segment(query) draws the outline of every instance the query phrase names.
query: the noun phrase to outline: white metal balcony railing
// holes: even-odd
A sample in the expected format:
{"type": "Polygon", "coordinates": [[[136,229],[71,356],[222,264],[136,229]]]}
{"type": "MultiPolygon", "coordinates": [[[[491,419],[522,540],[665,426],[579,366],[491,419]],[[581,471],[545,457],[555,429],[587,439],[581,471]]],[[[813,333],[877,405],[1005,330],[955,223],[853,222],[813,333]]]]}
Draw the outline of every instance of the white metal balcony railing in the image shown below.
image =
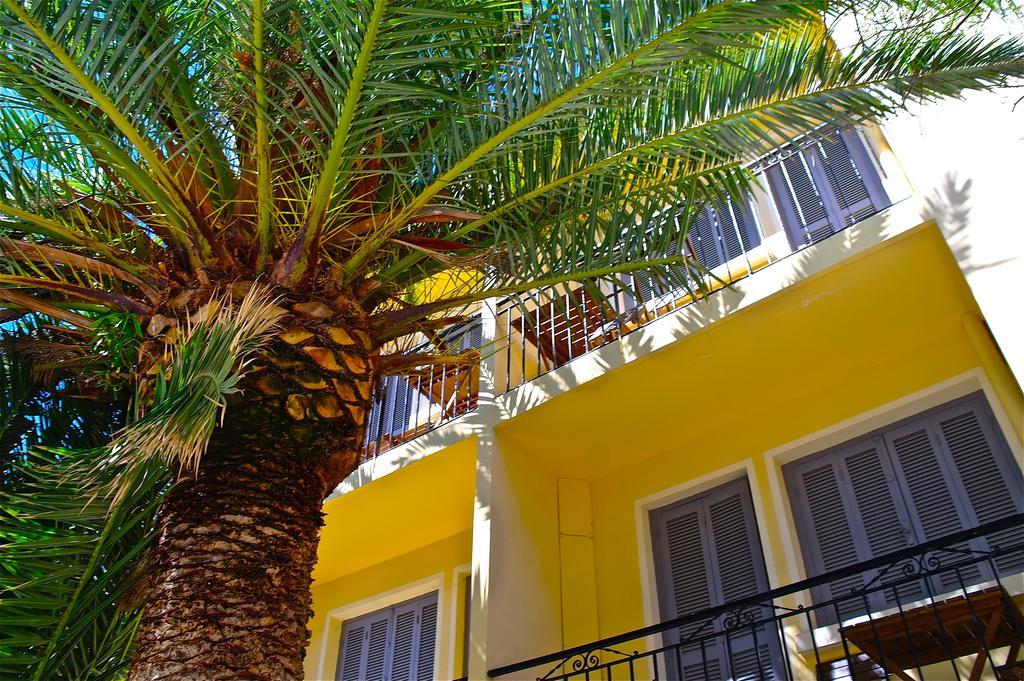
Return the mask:
{"type": "MultiPolygon", "coordinates": [[[[701,264],[702,272],[677,270],[671,282],[646,271],[624,276],[612,284],[577,284],[537,290],[497,303],[496,337],[485,345],[496,361],[495,393],[502,394],[609,343],[650,322],[691,303],[830,236],[888,207],[890,202],[880,182],[876,163],[858,130],[850,129],[812,137],[802,144],[779,149],[753,166],[759,183],[766,190],[761,198],[750,196],[744,204],[708,205],[695,219],[686,238],[666,255],[683,252],[701,264]],[[776,230],[767,232],[759,214],[778,216],[776,230]]],[[[406,376],[386,376],[377,387],[364,442],[364,461],[476,409],[480,370],[464,366],[436,365],[406,376]]],[[[482,325],[478,319],[446,330],[443,335],[449,348],[457,351],[482,347],[482,325]]]]}

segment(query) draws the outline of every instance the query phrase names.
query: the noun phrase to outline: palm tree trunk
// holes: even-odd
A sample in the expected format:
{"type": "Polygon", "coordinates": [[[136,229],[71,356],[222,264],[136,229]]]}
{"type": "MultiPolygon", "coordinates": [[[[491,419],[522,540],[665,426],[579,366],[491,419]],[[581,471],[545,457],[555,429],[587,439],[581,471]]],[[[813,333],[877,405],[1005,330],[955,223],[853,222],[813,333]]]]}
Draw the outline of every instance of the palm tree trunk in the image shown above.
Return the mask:
{"type": "MultiPolygon", "coordinates": [[[[357,465],[355,439],[361,429],[350,421],[327,429],[317,422],[318,433],[311,433],[309,421],[296,438],[296,424],[279,413],[264,420],[247,418],[217,431],[197,478],[180,481],[167,495],[160,512],[158,535],[141,588],[145,604],[129,681],[180,679],[301,679],[302,662],[309,635],[306,625],[311,613],[311,579],[322,520],[322,499],[357,465]]],[[[254,416],[242,404],[241,416],[254,416]]]]}

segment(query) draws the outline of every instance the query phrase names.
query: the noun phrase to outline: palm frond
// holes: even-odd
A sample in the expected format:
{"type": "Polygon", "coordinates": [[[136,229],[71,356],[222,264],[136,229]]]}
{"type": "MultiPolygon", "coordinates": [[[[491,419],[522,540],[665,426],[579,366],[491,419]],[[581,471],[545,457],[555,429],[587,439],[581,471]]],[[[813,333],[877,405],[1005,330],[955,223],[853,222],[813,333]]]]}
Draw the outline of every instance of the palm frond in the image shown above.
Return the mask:
{"type": "Polygon", "coordinates": [[[229,296],[207,303],[220,309],[201,320],[188,319],[184,332],[175,343],[165,365],[157,365],[158,373],[152,402],[141,417],[116,435],[111,448],[111,459],[106,465],[138,464],[156,461],[195,474],[210,438],[224,410],[226,396],[235,392],[249,358],[268,340],[283,312],[264,287],[254,286],[236,307],[229,296]]]}
{"type": "MultiPolygon", "coordinates": [[[[29,334],[37,357],[67,353],[63,362],[39,361],[27,375],[14,347],[0,351],[0,437],[11,452],[0,488],[0,648],[0,671],[32,669],[38,679],[116,675],[135,620],[111,607],[131,586],[127,572],[151,536],[153,515],[171,470],[195,473],[230,394],[278,319],[271,297],[325,301],[371,323],[382,354],[419,334],[430,337],[477,300],[577,281],[600,299],[600,282],[618,286],[623,272],[700,288],[707,275],[691,257],[671,254],[705,204],[741,197],[751,188],[748,163],[778,145],[840,125],[883,117],[912,103],[1013,83],[1024,76],[1024,44],[1018,39],[986,40],[972,8],[941,0],[841,0],[443,0],[283,0],[250,2],[193,0],[0,0],[0,320],[44,319],[51,334],[29,334]],[[109,449],[83,431],[112,435],[102,416],[52,383],[93,394],[131,380],[155,392],[137,395],[137,418],[117,432],[109,449]],[[906,18],[866,32],[850,48],[837,49],[833,23],[844,15],[861,12],[906,18]],[[178,316],[187,330],[176,338],[140,339],[151,321],[178,316]],[[209,296],[240,281],[269,281],[272,293],[258,285],[241,303],[209,296]]],[[[382,357],[376,366],[396,371],[423,362],[472,361],[438,351],[400,359],[382,357]]],[[[988,10],[1004,0],[985,0],[975,6],[988,10]]]]}
{"type": "Polygon", "coordinates": [[[0,675],[5,678],[60,679],[94,679],[117,678],[130,658],[131,644],[139,615],[138,608],[126,601],[141,575],[135,571],[153,538],[156,510],[169,479],[165,468],[149,465],[129,471],[109,471],[128,490],[118,502],[103,494],[113,480],[95,478],[95,465],[108,454],[105,449],[79,450],[49,448],[30,451],[17,462],[14,473],[18,482],[0,489],[0,627],[0,675]]]}

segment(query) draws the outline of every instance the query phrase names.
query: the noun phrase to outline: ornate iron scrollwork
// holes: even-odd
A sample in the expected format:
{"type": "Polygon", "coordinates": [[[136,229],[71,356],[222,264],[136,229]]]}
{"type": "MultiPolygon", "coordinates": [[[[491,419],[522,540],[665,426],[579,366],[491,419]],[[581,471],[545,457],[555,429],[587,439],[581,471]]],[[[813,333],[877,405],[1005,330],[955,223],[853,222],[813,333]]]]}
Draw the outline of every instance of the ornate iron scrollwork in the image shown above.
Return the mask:
{"type": "Polygon", "coordinates": [[[557,671],[565,669],[571,669],[571,674],[585,673],[594,670],[606,663],[602,661],[599,653],[604,652],[627,658],[635,657],[640,654],[638,650],[628,653],[611,648],[602,647],[578,653],[564,659],[547,672],[544,676],[538,677],[537,681],[545,681],[551,678],[557,671]]]}
{"type": "Polygon", "coordinates": [[[756,618],[756,611],[760,605],[742,607],[728,613],[723,617],[722,624],[723,628],[727,631],[749,626],[755,622],[756,618]]]}

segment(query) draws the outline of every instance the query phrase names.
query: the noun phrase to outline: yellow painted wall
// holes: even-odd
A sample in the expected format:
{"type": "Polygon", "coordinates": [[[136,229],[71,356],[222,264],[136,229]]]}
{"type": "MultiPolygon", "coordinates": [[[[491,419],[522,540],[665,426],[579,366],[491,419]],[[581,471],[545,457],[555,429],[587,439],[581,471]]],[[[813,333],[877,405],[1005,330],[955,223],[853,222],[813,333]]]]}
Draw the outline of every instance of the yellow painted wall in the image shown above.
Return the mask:
{"type": "Polygon", "coordinates": [[[318,552],[318,562],[313,575],[315,582],[324,583],[357,572],[441,539],[471,529],[475,483],[474,474],[476,450],[475,440],[468,439],[412,463],[382,478],[327,502],[324,507],[325,521],[318,552]]]}
{"type": "MultiPolygon", "coordinates": [[[[461,583],[470,559],[471,533],[463,532],[338,579],[313,586],[314,615],[309,625],[312,635],[306,658],[306,679],[334,679],[343,621],[437,589],[439,593],[438,623],[439,643],[436,653],[436,667],[441,678],[453,678],[461,673],[465,598],[461,583]]],[[[360,550],[356,545],[351,550],[360,550]]]]}
{"type": "MultiPolygon", "coordinates": [[[[314,592],[313,642],[307,657],[308,674],[325,658],[325,669],[333,672],[338,633],[326,626],[326,613],[434,574],[452,584],[457,568],[470,560],[475,484],[488,484],[490,547],[486,564],[487,664],[489,668],[558,650],[567,645],[631,630],[658,619],[641,503],[668,504],[667,489],[681,498],[744,474],[749,476],[771,582],[776,587],[803,577],[781,479],[781,463],[823,448],[828,439],[849,438],[970,391],[983,387],[1014,450],[1019,456],[1024,417],[1022,394],[979,319],[977,306],[937,227],[923,225],[733,314],[662,349],[553,398],[497,426],[487,469],[478,471],[476,441],[467,439],[329,503],[314,592]]],[[[461,649],[461,620],[444,601],[447,611],[439,653],[456,675],[451,650],[461,649]]]]}
{"type": "MultiPolygon", "coordinates": [[[[644,611],[649,550],[638,536],[638,501],[703,478],[706,484],[678,492],[686,497],[749,471],[770,577],[775,586],[801,579],[802,562],[794,558],[788,502],[777,496],[780,460],[765,461],[767,452],[973,371],[985,381],[1010,440],[1019,448],[1022,414],[1020,390],[1004,366],[991,356],[969,320],[978,310],[939,232],[928,225],[886,243],[819,276],[797,284],[694,335],[558,397],[501,426],[505,448],[529,460],[554,481],[563,476],[590,481],[599,636],[615,635],[657,620],[652,583],[647,585],[648,613],[644,611]]],[[[577,583],[576,569],[563,563],[562,585],[577,583]]],[[[508,622],[507,636],[514,636],[515,618],[508,622]]],[[[536,649],[519,659],[552,651],[536,649]]],[[[886,423],[886,415],[879,415],[874,425],[886,423]]]]}
{"type": "Polygon", "coordinates": [[[342,620],[364,613],[345,608],[376,598],[375,609],[416,595],[401,590],[430,579],[440,580],[438,668],[442,676],[461,674],[464,596],[457,593],[460,575],[470,564],[476,445],[470,438],[325,503],[325,521],[314,572],[312,638],[306,654],[306,679],[334,678],[342,620]]]}
{"type": "Polygon", "coordinates": [[[509,663],[532,656],[534,649],[561,649],[558,506],[557,482],[545,467],[507,443],[501,427],[496,429],[497,452],[489,473],[492,489],[490,514],[491,542],[487,601],[488,615],[487,659],[489,667],[509,663]]]}

